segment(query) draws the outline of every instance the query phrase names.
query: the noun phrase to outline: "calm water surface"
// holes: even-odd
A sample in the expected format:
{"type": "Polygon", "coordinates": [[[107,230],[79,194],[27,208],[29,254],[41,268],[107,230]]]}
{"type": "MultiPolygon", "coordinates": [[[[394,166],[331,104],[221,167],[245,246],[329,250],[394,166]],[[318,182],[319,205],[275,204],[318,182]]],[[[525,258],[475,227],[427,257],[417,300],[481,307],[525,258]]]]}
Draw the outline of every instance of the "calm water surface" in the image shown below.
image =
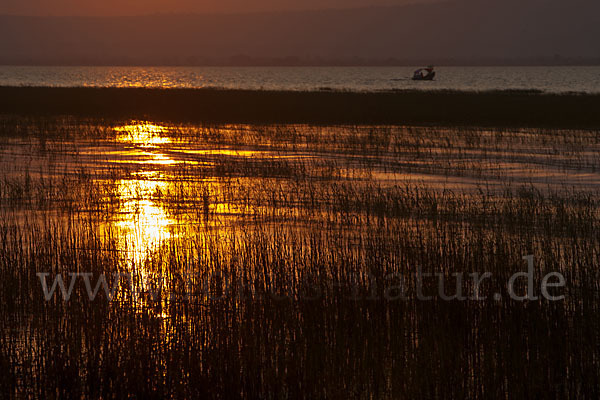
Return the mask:
{"type": "Polygon", "coordinates": [[[415,82],[409,79],[415,67],[35,67],[1,66],[0,71],[0,86],[64,86],[194,88],[216,87],[221,88],[307,90],[326,89],[370,91],[401,89],[417,89],[494,90],[519,89],[561,93],[566,92],[600,93],[600,67],[438,67],[436,80],[432,82],[415,82]]]}

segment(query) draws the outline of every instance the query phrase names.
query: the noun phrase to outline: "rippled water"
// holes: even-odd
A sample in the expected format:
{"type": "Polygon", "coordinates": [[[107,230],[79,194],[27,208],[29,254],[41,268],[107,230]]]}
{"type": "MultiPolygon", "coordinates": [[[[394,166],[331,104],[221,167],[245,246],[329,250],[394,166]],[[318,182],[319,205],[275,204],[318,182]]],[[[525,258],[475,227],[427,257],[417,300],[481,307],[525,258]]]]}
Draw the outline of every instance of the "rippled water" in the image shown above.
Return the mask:
{"type": "Polygon", "coordinates": [[[187,125],[138,120],[92,120],[0,116],[0,376],[0,398],[110,398],[115,387],[124,398],[339,398],[380,399],[434,397],[485,399],[510,392],[516,398],[535,398],[534,392],[544,387],[553,399],[597,393],[600,350],[598,346],[600,217],[600,139],[596,131],[516,130],[391,126],[325,126],[187,125]],[[510,300],[505,289],[510,276],[524,269],[523,254],[535,255],[535,294],[540,294],[540,277],[553,270],[565,276],[561,300],[510,300]],[[58,275],[72,278],[72,296],[59,289],[47,300],[41,283],[46,275],[51,283],[58,275]],[[490,273],[479,292],[465,279],[473,271],[490,273]],[[106,276],[115,297],[94,285],[106,276]],[[465,297],[475,290],[486,297],[465,297]]]}
{"type": "Polygon", "coordinates": [[[300,90],[333,89],[370,91],[400,89],[504,90],[508,89],[537,90],[548,92],[577,92],[600,93],[600,67],[438,67],[435,82],[415,82],[409,79],[415,67],[30,67],[2,66],[0,70],[0,86],[67,86],[195,88],[215,87],[223,88],[300,90]]]}

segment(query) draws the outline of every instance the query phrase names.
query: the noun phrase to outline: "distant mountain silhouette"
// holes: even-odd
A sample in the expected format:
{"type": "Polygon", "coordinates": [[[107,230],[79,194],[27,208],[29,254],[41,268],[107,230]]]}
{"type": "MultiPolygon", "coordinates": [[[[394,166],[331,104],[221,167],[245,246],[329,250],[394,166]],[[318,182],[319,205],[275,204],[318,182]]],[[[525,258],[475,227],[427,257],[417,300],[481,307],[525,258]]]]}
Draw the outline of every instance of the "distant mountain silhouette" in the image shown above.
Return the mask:
{"type": "Polygon", "coordinates": [[[388,63],[419,60],[459,62],[490,62],[501,60],[544,60],[559,63],[563,60],[600,59],[600,2],[595,0],[457,0],[451,2],[391,7],[317,11],[220,15],[166,15],[131,17],[30,17],[0,16],[0,63],[7,64],[220,64],[280,63],[284,64],[371,63],[388,63]]]}

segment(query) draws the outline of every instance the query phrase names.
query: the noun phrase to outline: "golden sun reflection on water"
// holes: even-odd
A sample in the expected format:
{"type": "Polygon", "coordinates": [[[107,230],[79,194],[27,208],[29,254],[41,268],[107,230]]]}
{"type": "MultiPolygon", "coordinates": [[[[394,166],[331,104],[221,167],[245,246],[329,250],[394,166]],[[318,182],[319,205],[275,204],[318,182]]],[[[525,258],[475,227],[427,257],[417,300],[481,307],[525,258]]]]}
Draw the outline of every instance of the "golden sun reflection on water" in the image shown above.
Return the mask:
{"type": "MultiPolygon", "coordinates": [[[[167,188],[168,183],[164,181],[158,181],[140,174],[140,179],[125,179],[118,182],[117,189],[120,199],[117,219],[113,225],[118,234],[118,245],[121,252],[121,259],[128,271],[135,277],[137,290],[145,291],[162,291],[164,281],[160,270],[155,270],[151,261],[155,254],[160,254],[162,245],[174,236],[173,229],[175,222],[169,216],[156,198],[161,192],[167,188]]],[[[146,307],[152,304],[142,298],[137,300],[137,306],[146,307]]],[[[157,311],[154,315],[164,320],[169,316],[165,311],[157,311]]],[[[166,303],[162,300],[161,310],[166,303]]]]}
{"type": "Polygon", "coordinates": [[[154,271],[153,257],[160,254],[166,243],[183,235],[182,229],[187,229],[181,224],[181,220],[203,220],[202,224],[207,224],[208,213],[216,217],[213,223],[219,227],[212,231],[211,235],[227,236],[223,227],[224,221],[240,213],[238,209],[227,203],[216,202],[207,194],[207,204],[203,206],[203,214],[198,217],[198,210],[190,210],[190,215],[177,216],[177,220],[170,212],[164,196],[170,189],[172,174],[167,167],[180,163],[198,164],[197,160],[179,158],[179,154],[184,158],[188,155],[219,155],[252,156],[253,152],[249,151],[219,150],[199,150],[183,147],[170,137],[171,128],[143,121],[133,121],[127,124],[114,128],[117,133],[116,141],[120,149],[110,154],[110,162],[128,165],[128,176],[115,182],[115,189],[119,202],[110,225],[118,234],[117,244],[122,255],[121,259],[127,269],[138,276],[144,284],[148,278],[154,278],[159,271],[154,271]]]}
{"type": "Polygon", "coordinates": [[[122,255],[122,261],[128,270],[138,277],[144,291],[148,281],[156,271],[152,270],[151,262],[153,255],[160,253],[161,246],[174,236],[173,227],[176,223],[168,214],[161,202],[161,196],[168,188],[169,183],[165,180],[160,167],[174,164],[177,162],[165,154],[165,147],[172,143],[168,127],[142,121],[134,121],[128,124],[114,128],[117,133],[117,142],[125,147],[114,162],[126,164],[140,164],[140,171],[130,171],[130,177],[116,181],[115,191],[120,201],[112,225],[118,235],[118,245],[122,255]],[[155,170],[147,170],[148,166],[156,165],[155,170]]]}
{"type": "Polygon", "coordinates": [[[177,161],[165,154],[164,147],[172,143],[168,127],[143,121],[132,121],[131,123],[113,128],[118,133],[117,142],[127,147],[117,153],[123,157],[112,161],[116,163],[132,163],[162,165],[172,165],[184,162],[182,161],[177,161]]]}
{"type": "Polygon", "coordinates": [[[167,188],[167,183],[162,181],[130,179],[118,181],[117,191],[121,200],[118,212],[119,218],[115,225],[119,231],[121,239],[121,245],[125,251],[127,264],[134,268],[143,268],[144,263],[152,252],[158,249],[163,242],[172,236],[170,228],[175,222],[167,214],[161,205],[153,199],[153,195],[167,188]]]}
{"type": "Polygon", "coordinates": [[[159,145],[168,144],[172,142],[168,134],[168,128],[164,126],[154,124],[142,121],[133,121],[132,123],[114,128],[115,131],[119,133],[117,140],[120,142],[142,147],[155,147],[159,145]]]}

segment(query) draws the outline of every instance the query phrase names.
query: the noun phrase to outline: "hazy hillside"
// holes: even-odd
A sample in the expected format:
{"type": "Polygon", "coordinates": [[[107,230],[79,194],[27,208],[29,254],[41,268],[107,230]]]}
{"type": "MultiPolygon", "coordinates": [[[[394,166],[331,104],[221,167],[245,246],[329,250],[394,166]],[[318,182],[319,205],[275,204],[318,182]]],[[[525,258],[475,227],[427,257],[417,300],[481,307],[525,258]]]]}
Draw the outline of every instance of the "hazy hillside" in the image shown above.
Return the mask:
{"type": "Polygon", "coordinates": [[[0,17],[0,62],[14,64],[156,64],[251,63],[257,60],[292,57],[285,62],[324,62],[328,60],[387,59],[410,60],[556,59],[560,57],[600,59],[600,2],[593,0],[464,0],[445,3],[330,11],[216,15],[172,15],[133,17],[0,17]]]}
{"type": "Polygon", "coordinates": [[[418,3],[434,2],[440,0],[254,0],[250,1],[246,0],[104,0],[100,1],[64,0],[1,0],[0,5],[0,14],[14,15],[57,16],[106,16],[145,15],[163,13],[215,13],[283,11],[360,7],[389,6],[394,6],[418,3]]]}

